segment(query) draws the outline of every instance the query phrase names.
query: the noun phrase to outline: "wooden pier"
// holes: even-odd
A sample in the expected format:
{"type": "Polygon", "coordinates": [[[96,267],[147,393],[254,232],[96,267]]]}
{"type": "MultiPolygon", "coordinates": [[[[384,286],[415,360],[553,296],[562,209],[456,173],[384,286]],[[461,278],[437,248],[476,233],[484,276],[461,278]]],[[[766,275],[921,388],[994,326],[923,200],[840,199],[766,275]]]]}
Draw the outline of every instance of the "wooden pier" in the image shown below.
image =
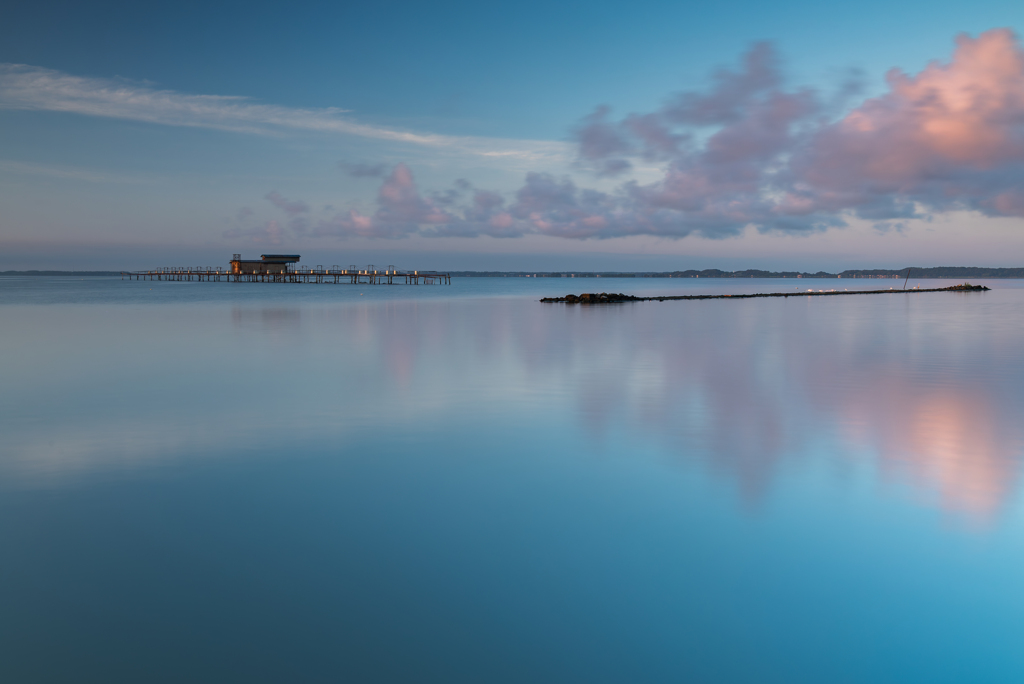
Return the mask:
{"type": "Polygon", "coordinates": [[[120,272],[123,280],[222,282],[240,282],[334,284],[451,284],[451,276],[448,272],[428,271],[406,271],[389,268],[384,270],[330,267],[326,269],[318,265],[316,268],[296,268],[281,272],[249,273],[239,273],[218,267],[180,267],[162,268],[146,271],[120,272]]]}

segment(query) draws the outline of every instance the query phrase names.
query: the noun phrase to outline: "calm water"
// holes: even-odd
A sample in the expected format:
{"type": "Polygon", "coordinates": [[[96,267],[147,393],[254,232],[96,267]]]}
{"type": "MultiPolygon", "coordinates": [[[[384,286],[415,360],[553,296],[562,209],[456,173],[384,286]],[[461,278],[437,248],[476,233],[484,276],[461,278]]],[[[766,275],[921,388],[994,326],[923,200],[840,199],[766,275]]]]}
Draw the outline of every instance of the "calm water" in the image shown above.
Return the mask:
{"type": "Polygon", "coordinates": [[[449,287],[140,283],[111,279],[5,278],[0,290],[0,682],[344,681],[365,682],[1007,682],[1024,679],[1024,512],[1020,497],[1024,427],[1024,282],[996,280],[988,293],[623,304],[592,308],[538,304],[539,296],[598,290],[636,293],[781,291],[801,286],[902,286],[897,281],[457,280],[449,287]]]}

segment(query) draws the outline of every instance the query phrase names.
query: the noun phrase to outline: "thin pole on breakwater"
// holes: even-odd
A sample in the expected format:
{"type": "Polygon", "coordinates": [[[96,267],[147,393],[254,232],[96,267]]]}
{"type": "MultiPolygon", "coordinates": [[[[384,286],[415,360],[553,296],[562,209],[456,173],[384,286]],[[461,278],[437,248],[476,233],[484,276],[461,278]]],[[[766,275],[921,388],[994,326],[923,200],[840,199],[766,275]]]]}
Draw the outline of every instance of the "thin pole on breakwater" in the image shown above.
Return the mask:
{"type": "Polygon", "coordinates": [[[908,270],[907,275],[903,288],[903,290],[906,290],[906,286],[909,280],[909,276],[911,271],[911,267],[908,267],[907,272],[908,270]]]}

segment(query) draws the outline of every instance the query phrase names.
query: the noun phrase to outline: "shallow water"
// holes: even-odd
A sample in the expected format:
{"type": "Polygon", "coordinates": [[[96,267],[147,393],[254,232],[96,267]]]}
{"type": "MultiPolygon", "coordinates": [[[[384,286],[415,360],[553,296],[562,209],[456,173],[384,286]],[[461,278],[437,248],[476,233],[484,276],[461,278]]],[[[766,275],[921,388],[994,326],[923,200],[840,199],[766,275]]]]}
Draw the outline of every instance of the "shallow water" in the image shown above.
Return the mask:
{"type": "MultiPolygon", "coordinates": [[[[585,291],[673,294],[902,287],[898,281],[456,279],[450,287],[163,283],[0,277],[0,681],[265,681],[624,682],[1007,682],[1024,677],[1021,476],[1024,430],[1024,282],[991,281],[992,292],[766,300],[651,302],[589,307],[539,304],[538,297],[585,291]]],[[[910,286],[947,286],[952,281],[911,281],[910,286]]]]}

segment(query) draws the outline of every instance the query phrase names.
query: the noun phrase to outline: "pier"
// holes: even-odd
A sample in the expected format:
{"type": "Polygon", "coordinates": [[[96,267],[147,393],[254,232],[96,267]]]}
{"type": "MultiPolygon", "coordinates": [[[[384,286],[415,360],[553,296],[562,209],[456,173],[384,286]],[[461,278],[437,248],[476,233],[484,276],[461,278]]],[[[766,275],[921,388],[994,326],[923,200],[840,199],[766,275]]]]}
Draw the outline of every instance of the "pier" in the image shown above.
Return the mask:
{"type": "Polygon", "coordinates": [[[187,281],[210,282],[320,283],[346,284],[451,284],[451,275],[445,272],[431,271],[418,271],[320,268],[296,269],[278,273],[235,273],[219,268],[197,268],[180,267],[176,268],[161,268],[147,271],[121,272],[122,280],[187,281]]]}
{"type": "Polygon", "coordinates": [[[299,255],[262,255],[260,260],[242,260],[240,254],[234,254],[229,267],[171,267],[142,271],[121,271],[121,280],[221,282],[301,283],[310,284],[405,284],[409,285],[432,284],[451,284],[451,273],[436,271],[398,270],[392,265],[382,270],[376,269],[372,264],[362,269],[352,264],[347,269],[335,265],[325,269],[321,264],[315,267],[298,267],[299,255]]]}

